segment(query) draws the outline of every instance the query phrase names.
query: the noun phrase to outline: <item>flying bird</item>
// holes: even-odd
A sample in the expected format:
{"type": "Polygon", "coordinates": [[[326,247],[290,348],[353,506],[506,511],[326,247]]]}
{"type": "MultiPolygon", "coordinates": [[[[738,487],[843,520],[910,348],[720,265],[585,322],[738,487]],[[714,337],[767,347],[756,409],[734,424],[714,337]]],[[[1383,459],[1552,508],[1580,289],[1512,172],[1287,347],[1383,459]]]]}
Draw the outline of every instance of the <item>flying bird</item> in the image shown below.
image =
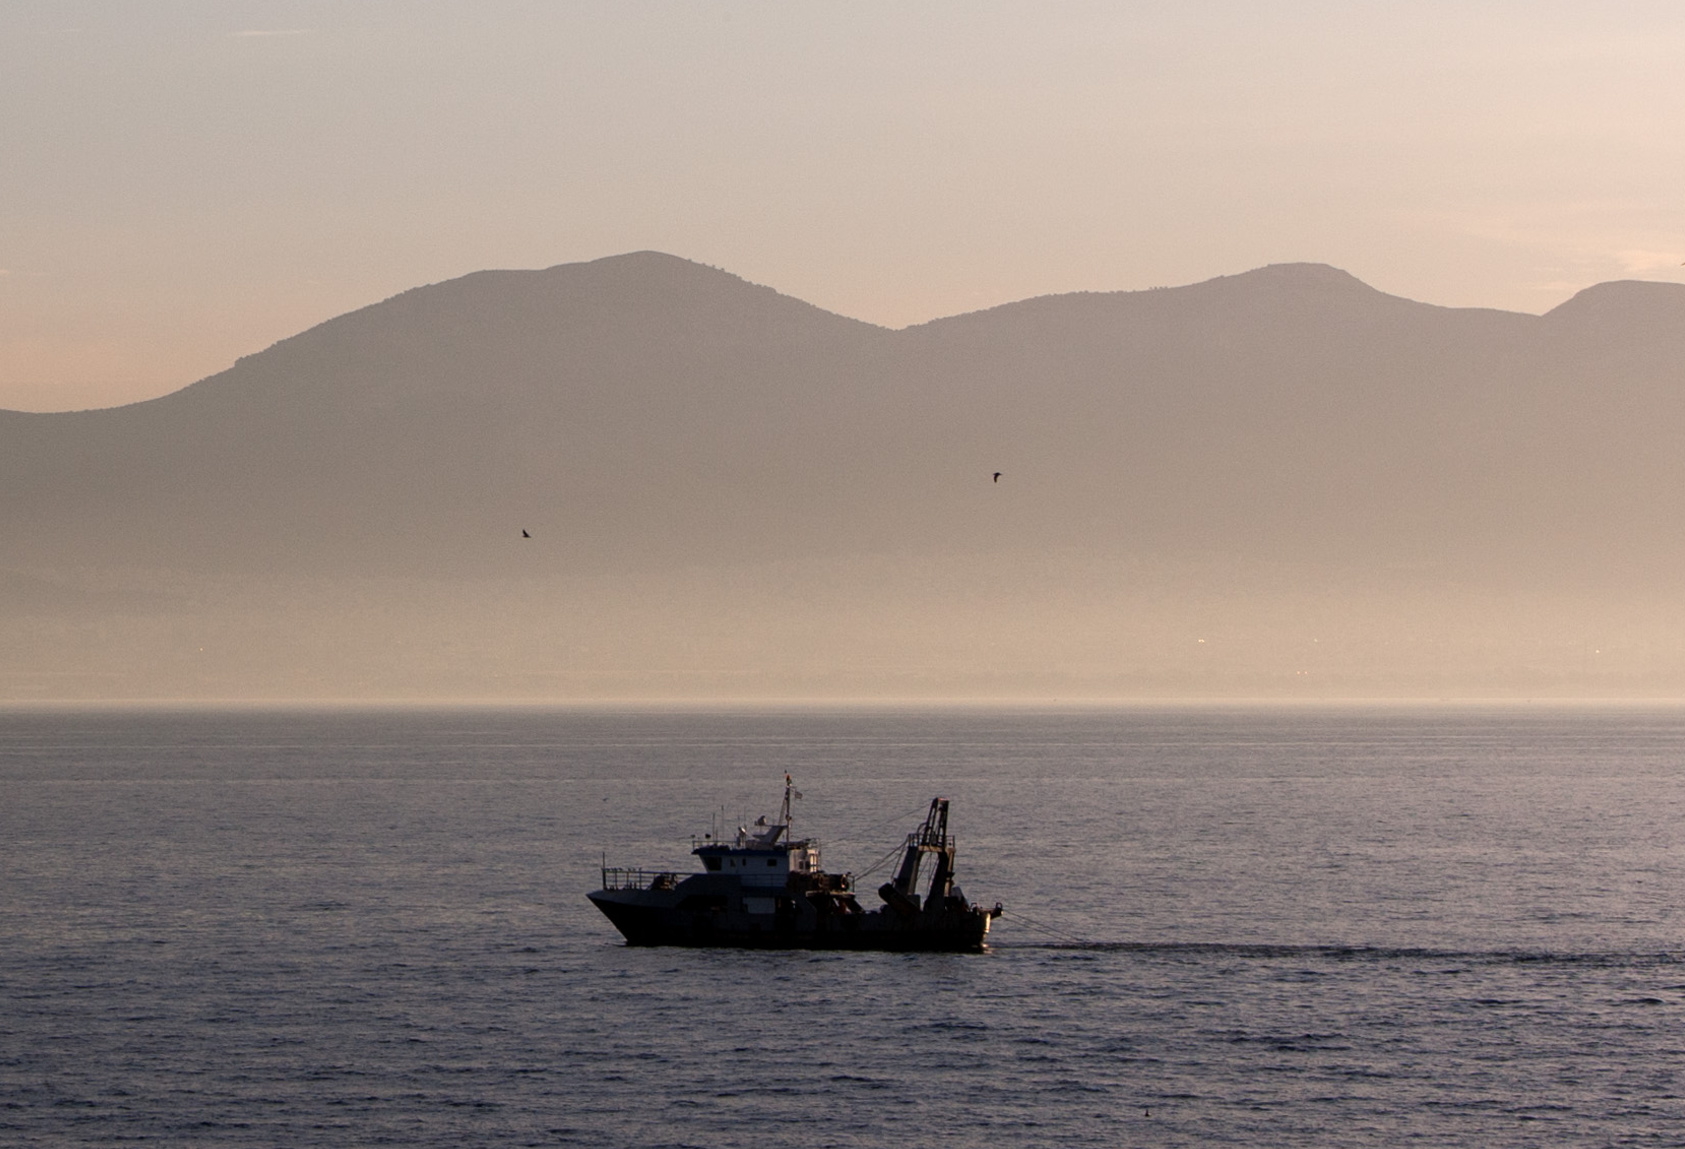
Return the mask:
{"type": "Polygon", "coordinates": [[[997,484],[1002,474],[1001,472],[993,472],[993,481],[997,484]]]}
{"type": "Polygon", "coordinates": [[[530,539],[531,537],[529,533],[526,529],[522,529],[521,533],[521,537],[525,539],[530,539]]]}

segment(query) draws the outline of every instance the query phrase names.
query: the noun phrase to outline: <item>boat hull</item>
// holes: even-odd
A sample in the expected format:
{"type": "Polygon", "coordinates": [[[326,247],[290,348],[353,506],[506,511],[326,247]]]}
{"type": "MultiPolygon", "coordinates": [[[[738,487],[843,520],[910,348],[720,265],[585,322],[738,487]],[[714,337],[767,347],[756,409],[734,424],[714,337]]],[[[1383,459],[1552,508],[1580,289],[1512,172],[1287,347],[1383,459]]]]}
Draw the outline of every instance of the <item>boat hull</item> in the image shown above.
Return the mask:
{"type": "Polygon", "coordinates": [[[731,906],[685,907],[684,898],[647,891],[602,889],[587,895],[631,945],[777,949],[814,949],[907,952],[978,952],[984,949],[992,916],[989,911],[971,907],[902,913],[890,907],[870,912],[824,913],[805,899],[785,897],[780,908],[770,913],[748,912],[731,906]]]}

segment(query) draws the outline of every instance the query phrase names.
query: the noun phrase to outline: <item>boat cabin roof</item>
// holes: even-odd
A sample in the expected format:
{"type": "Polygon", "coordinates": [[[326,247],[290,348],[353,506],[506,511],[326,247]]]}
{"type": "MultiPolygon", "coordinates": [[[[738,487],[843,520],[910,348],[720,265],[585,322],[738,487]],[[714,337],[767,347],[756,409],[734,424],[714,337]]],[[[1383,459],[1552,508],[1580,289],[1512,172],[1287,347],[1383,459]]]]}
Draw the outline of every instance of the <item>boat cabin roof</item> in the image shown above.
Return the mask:
{"type": "Polygon", "coordinates": [[[695,847],[691,853],[697,855],[718,855],[780,857],[794,851],[807,849],[811,843],[807,840],[799,840],[775,845],[760,845],[754,844],[742,846],[723,842],[707,842],[695,847]]]}
{"type": "Polygon", "coordinates": [[[808,840],[791,840],[787,837],[789,822],[768,823],[763,817],[752,826],[738,826],[734,841],[714,840],[709,834],[701,842],[693,838],[693,853],[767,852],[781,855],[791,850],[804,849],[812,843],[808,840]],[[780,844],[781,837],[786,839],[780,844]]]}

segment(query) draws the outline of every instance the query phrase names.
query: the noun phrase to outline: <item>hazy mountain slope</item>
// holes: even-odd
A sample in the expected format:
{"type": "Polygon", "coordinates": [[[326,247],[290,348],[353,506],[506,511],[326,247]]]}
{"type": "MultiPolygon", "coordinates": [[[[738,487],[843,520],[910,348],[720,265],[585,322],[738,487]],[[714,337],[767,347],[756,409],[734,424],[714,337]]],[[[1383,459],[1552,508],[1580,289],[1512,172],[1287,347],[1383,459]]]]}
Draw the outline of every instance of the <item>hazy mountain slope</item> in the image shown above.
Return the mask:
{"type": "Polygon", "coordinates": [[[1685,286],[1623,282],[1592,287],[1545,316],[1440,308],[1385,295],[1330,267],[1285,264],[1173,290],[1043,297],[894,332],[833,315],[719,271],[651,252],[533,272],[486,272],[412,291],[306,331],[170,397],[102,412],[0,415],[0,696],[510,696],[869,694],[1635,693],[1685,690],[1685,609],[1674,602],[1685,534],[1685,286]]]}
{"type": "Polygon", "coordinates": [[[505,569],[503,545],[525,527],[568,545],[546,560],[563,571],[807,554],[1070,547],[1329,562],[1438,562],[1500,566],[1595,544],[1659,563],[1679,545],[1657,534],[1681,512],[1685,288],[1619,283],[1589,290],[1546,317],[1436,308],[1384,295],[1331,268],[1288,264],[1174,290],[1042,298],[893,333],[844,319],[696,264],[649,253],[535,272],[489,272],[413,291],[314,328],[172,396],[130,407],[64,415],[7,415],[0,425],[8,532],[29,562],[86,561],[419,573],[505,569]]]}
{"type": "Polygon", "coordinates": [[[1164,550],[1340,563],[1435,562],[1527,575],[1541,555],[1570,562],[1583,545],[1620,546],[1645,563],[1678,553],[1675,539],[1657,533],[1684,508],[1685,456],[1675,449],[1685,424],[1684,287],[1605,284],[1543,318],[1489,311],[1442,309],[1383,295],[1330,268],[1290,264],[1169,291],[1040,299],[934,323],[907,334],[918,344],[912,376],[933,387],[981,456],[1011,459],[1017,482],[1046,485],[1023,511],[1024,528],[1063,522],[1062,538],[1164,550]],[[1605,305],[1596,298],[1641,288],[1641,306],[1605,305]]]}
{"type": "Polygon", "coordinates": [[[488,272],[414,291],[321,325],[180,392],[131,407],[62,415],[9,415],[0,426],[0,464],[14,536],[38,562],[73,553],[102,563],[141,556],[153,564],[428,571],[484,568],[488,548],[527,529],[570,538],[582,559],[624,561],[705,542],[749,495],[774,519],[815,496],[814,465],[843,456],[872,349],[888,334],[671,256],[643,254],[537,272],[488,272]]]}

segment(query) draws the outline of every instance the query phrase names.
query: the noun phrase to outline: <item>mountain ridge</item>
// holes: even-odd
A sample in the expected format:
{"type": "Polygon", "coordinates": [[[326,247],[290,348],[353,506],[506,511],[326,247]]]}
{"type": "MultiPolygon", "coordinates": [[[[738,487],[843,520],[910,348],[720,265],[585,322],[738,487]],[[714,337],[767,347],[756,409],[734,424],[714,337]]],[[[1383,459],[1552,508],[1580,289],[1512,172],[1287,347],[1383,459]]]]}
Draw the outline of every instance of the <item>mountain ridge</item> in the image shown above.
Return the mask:
{"type": "MultiPolygon", "coordinates": [[[[0,423],[0,474],[14,494],[8,509],[36,524],[18,538],[56,537],[54,517],[156,523],[143,537],[155,562],[179,548],[188,564],[237,558],[250,516],[284,521],[337,554],[425,561],[405,540],[440,529],[467,545],[502,496],[517,506],[561,505],[598,557],[706,554],[816,547],[854,551],[966,545],[973,510],[951,484],[962,468],[1033,467],[1046,491],[1092,522],[1108,491],[1154,491],[1153,503],[1110,515],[1106,546],[1137,538],[1176,550],[1174,520],[1326,551],[1400,538],[1410,498],[1457,524],[1457,539],[1513,531],[1514,481],[1548,494],[1563,483],[1529,445],[1562,441],[1583,424],[1630,436],[1639,411],[1670,418],[1666,388],[1680,287],[1620,283],[1587,290],[1543,318],[1483,309],[1447,309],[1390,296],[1326,264],[1284,264],[1161,291],[1049,295],[894,331],[838,316],[734,275],[661,253],[638,253],[535,271],[487,271],[414,289],[308,329],[177,393],[124,407],[61,414],[9,413],[0,423]],[[1563,412],[1590,399],[1588,372],[1598,380],[1595,410],[1565,422],[1563,412]],[[1560,333],[1595,332],[1565,351],[1560,333]],[[1640,301],[1623,327],[1621,303],[1640,301]]],[[[1077,541],[1055,504],[1009,511],[1021,546],[1061,546],[1077,541]]],[[[294,548],[258,547],[265,565],[294,548]]]]}
{"type": "Polygon", "coordinates": [[[173,394],[121,407],[66,413],[0,412],[0,611],[25,635],[0,657],[0,693],[62,661],[143,682],[148,653],[168,648],[181,690],[204,692],[219,674],[283,689],[229,652],[214,674],[178,636],[212,632],[232,651],[293,651],[292,632],[315,635],[311,652],[285,655],[295,693],[320,673],[353,693],[374,679],[451,693],[453,650],[477,649],[481,692],[509,658],[544,665],[587,694],[592,675],[677,674],[685,682],[942,682],[1055,681],[1062,649],[1096,682],[1285,690],[1277,663],[1306,623],[1348,635],[1344,683],[1430,683],[1445,658],[1538,685],[1530,660],[1581,668],[1554,643],[1620,602],[1645,603],[1685,691],[1685,624],[1665,604],[1685,547],[1674,526],[1685,513],[1685,287],[1627,282],[1590,288],[1545,316],[1424,304],[1387,294],[1327,265],[1283,264],[1172,289],[1045,296],[894,330],[837,315],[722,271],[654,252],[533,271],[487,271],[411,290],[315,326],[173,394]],[[1236,635],[1227,669],[1178,645],[1199,630],[1236,635]],[[437,634],[422,677],[400,675],[389,659],[437,634]],[[1387,662],[1386,649],[1414,651],[1408,673],[1387,662]]]}
{"type": "Polygon", "coordinates": [[[154,403],[224,378],[234,369],[279,352],[316,345],[374,316],[380,319],[428,307],[435,299],[488,283],[528,283],[556,277],[605,272],[587,286],[598,304],[615,301],[614,290],[636,285],[638,302],[644,302],[656,268],[669,289],[676,287],[675,275],[683,274],[691,287],[728,285],[746,298],[768,301],[853,327],[895,336],[1023,308],[1059,306],[1063,302],[1134,301],[1170,294],[1263,286],[1304,292],[1317,291],[1336,298],[1388,301],[1447,312],[1491,314],[1533,319],[1607,311],[1603,301],[1619,295],[1624,306],[1639,298],[1661,318],[1670,320],[1685,312],[1685,285],[1642,280],[1620,280],[1588,286],[1541,316],[1482,307],[1446,307],[1380,291],[1350,273],[1327,264],[1311,262],[1279,263],[1183,285],[1124,290],[1050,293],[929,320],[899,328],[887,328],[830,311],[719,268],[658,251],[643,250],[540,269],[488,269],[414,287],[331,318],[236,359],[231,366],[162,396],[112,407],[59,412],[26,412],[0,408],[2,416],[63,415],[116,410],[154,403]]]}

